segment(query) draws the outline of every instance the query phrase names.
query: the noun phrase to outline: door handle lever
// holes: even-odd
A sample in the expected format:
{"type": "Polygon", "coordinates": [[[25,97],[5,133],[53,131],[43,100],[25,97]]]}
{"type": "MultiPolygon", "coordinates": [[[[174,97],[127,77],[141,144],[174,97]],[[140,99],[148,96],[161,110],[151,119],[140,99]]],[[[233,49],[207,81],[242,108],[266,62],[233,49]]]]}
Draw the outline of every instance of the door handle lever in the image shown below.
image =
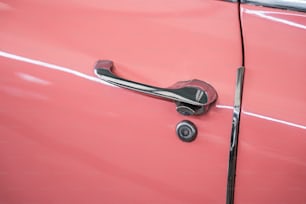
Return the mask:
{"type": "Polygon", "coordinates": [[[174,101],[176,104],[176,109],[180,114],[187,115],[199,115],[207,112],[210,105],[216,101],[217,97],[217,93],[215,89],[209,84],[205,82],[195,79],[187,81],[182,81],[178,82],[171,86],[167,88],[161,88],[132,81],[121,78],[115,75],[112,71],[114,67],[112,61],[108,60],[99,60],[95,66],[95,74],[102,80],[116,86],[128,89],[145,94],[157,97],[166,100],[174,101]]]}

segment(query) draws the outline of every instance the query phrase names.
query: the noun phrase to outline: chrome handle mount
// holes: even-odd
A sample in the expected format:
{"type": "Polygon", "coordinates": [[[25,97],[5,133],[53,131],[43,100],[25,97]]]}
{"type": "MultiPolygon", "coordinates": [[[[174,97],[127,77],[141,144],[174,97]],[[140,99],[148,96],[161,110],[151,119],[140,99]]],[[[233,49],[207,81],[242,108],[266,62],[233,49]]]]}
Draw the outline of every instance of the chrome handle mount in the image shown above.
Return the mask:
{"type": "Polygon", "coordinates": [[[196,79],[185,81],[178,82],[171,86],[167,88],[161,88],[140,83],[124,79],[119,77],[115,75],[112,71],[114,67],[112,61],[108,60],[99,60],[95,66],[95,74],[102,80],[116,86],[128,89],[145,94],[157,97],[166,100],[174,101],[176,105],[176,109],[180,114],[185,115],[200,115],[207,112],[211,104],[215,102],[217,98],[217,92],[212,86],[205,82],[196,79]]]}

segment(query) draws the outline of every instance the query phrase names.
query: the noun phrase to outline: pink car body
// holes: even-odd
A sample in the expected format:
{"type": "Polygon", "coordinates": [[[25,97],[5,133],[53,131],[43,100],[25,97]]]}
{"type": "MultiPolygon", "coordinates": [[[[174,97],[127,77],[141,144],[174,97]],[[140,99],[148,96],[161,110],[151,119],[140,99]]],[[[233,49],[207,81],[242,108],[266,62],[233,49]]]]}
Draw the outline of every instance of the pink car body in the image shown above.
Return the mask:
{"type": "Polygon", "coordinates": [[[306,85],[304,78],[306,63],[306,13],[241,4],[239,8],[237,3],[212,0],[203,1],[163,0],[148,1],[128,0],[99,1],[95,0],[81,1],[74,0],[54,1],[29,0],[25,1],[0,1],[0,203],[176,203],[226,203],[229,158],[235,93],[236,72],[245,59],[245,72],[239,136],[239,143],[236,172],[235,203],[306,203],[306,92],[302,90],[306,85]],[[175,111],[175,105],[171,102],[160,100],[110,85],[95,76],[93,69],[98,59],[108,59],[115,62],[115,74],[131,80],[161,87],[168,87],[179,81],[198,79],[209,83],[217,90],[218,98],[207,113],[200,116],[182,116],[175,111]],[[175,128],[181,120],[190,120],[197,126],[198,136],[193,142],[185,143],[178,139],[175,128]],[[241,19],[244,43],[244,53],[241,47],[239,12],[241,19]]]}

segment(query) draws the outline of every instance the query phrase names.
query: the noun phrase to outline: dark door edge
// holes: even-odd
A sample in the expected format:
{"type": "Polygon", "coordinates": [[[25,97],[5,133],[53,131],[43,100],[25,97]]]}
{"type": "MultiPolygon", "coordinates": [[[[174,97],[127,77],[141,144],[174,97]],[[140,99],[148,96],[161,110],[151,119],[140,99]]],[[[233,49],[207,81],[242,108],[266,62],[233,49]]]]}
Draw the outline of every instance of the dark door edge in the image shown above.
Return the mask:
{"type": "Polygon", "coordinates": [[[234,204],[235,185],[236,173],[237,156],[238,148],[238,143],[239,129],[241,109],[243,89],[244,76],[245,70],[245,57],[244,40],[242,22],[241,17],[240,0],[237,4],[238,8],[238,16],[240,33],[241,43],[241,67],[237,71],[236,81],[235,94],[233,113],[232,126],[230,144],[229,156],[228,169],[227,186],[226,199],[226,204],[234,204]]]}

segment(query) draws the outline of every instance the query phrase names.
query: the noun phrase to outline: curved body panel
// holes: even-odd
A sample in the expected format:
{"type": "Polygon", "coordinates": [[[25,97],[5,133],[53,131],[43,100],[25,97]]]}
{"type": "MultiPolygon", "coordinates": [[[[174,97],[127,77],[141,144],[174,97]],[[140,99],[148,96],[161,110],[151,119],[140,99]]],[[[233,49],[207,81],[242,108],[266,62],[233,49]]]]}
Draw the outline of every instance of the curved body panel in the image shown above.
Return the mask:
{"type": "Polygon", "coordinates": [[[306,156],[305,152],[306,142],[306,93],[304,89],[306,85],[305,77],[306,57],[305,47],[306,43],[306,13],[259,7],[244,4],[241,11],[244,35],[246,71],[243,98],[243,109],[241,118],[238,155],[235,203],[292,203],[301,204],[306,202],[306,156]]]}
{"type": "Polygon", "coordinates": [[[0,4],[0,61],[1,67],[0,96],[1,100],[0,125],[0,203],[139,203],[225,203],[228,152],[232,115],[231,107],[233,102],[236,70],[241,61],[239,26],[237,19],[237,6],[231,3],[216,1],[164,1],[139,1],[135,0],[123,1],[78,1],[66,0],[61,2],[29,0],[30,1],[5,1],[0,4]],[[193,117],[182,116],[176,112],[174,104],[141,95],[108,85],[100,81],[94,74],[94,64],[99,59],[110,59],[116,63],[116,74],[125,78],[161,87],[166,87],[176,82],[197,78],[213,85],[219,96],[218,100],[206,115],[193,117]],[[178,139],[175,128],[177,123],[186,119],[191,121],[198,127],[198,138],[192,143],[184,143],[178,139]]]}

